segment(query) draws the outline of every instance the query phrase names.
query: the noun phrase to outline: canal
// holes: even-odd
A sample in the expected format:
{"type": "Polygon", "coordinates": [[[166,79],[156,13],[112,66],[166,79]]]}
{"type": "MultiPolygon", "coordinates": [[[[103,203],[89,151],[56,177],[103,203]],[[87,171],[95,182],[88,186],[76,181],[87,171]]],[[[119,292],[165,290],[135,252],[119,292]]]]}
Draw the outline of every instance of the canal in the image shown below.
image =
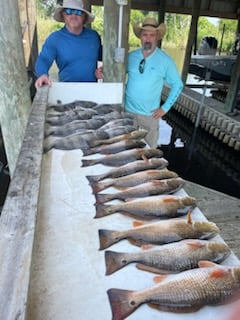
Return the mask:
{"type": "Polygon", "coordinates": [[[195,128],[192,122],[185,118],[172,108],[160,123],[160,127],[159,144],[161,149],[164,153],[164,157],[170,162],[168,168],[177,172],[182,178],[235,197],[240,198],[240,159],[239,152],[235,151],[216,139],[201,128],[195,128]]]}

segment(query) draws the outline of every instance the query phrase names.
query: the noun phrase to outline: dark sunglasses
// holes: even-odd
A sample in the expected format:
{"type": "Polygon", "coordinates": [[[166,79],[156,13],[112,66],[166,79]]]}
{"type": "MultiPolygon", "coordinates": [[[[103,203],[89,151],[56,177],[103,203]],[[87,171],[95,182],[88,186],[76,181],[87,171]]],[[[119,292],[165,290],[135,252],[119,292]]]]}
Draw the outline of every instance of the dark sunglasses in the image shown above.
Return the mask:
{"type": "Polygon", "coordinates": [[[83,12],[82,10],[67,8],[65,8],[64,11],[67,15],[71,15],[74,14],[78,16],[82,16],[83,12]]]}
{"type": "Polygon", "coordinates": [[[139,66],[138,68],[140,73],[142,74],[144,71],[145,64],[146,62],[145,58],[144,58],[140,61],[139,66]]]}

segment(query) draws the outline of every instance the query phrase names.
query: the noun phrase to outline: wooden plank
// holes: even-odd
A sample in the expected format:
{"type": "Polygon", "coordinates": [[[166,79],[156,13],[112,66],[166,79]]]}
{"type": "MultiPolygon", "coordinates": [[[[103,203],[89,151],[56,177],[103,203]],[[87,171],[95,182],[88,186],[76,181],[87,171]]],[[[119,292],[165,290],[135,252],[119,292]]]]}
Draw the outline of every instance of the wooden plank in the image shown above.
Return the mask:
{"type": "Polygon", "coordinates": [[[17,319],[20,320],[25,320],[31,266],[32,252],[38,208],[38,202],[41,172],[43,141],[45,118],[45,114],[48,92],[48,87],[44,87],[37,93],[33,103],[22,146],[20,152],[15,171],[10,184],[7,196],[0,220],[0,272],[1,276],[0,281],[0,294],[1,298],[0,309],[0,319],[9,320],[17,319]]]}

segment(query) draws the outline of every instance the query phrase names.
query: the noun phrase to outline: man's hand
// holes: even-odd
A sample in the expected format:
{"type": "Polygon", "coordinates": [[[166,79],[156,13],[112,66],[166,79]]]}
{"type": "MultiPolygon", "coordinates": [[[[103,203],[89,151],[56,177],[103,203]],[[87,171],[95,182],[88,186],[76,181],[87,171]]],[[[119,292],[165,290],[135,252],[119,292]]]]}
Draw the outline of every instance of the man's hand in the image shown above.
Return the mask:
{"type": "Polygon", "coordinates": [[[153,117],[153,118],[158,119],[163,117],[166,113],[165,111],[164,113],[164,110],[160,108],[153,110],[153,115],[152,113],[153,117]]]}
{"type": "Polygon", "coordinates": [[[48,75],[45,75],[45,74],[41,76],[36,80],[35,85],[36,89],[37,89],[43,86],[44,85],[52,86],[50,85],[52,85],[52,81],[49,79],[48,75]]]}

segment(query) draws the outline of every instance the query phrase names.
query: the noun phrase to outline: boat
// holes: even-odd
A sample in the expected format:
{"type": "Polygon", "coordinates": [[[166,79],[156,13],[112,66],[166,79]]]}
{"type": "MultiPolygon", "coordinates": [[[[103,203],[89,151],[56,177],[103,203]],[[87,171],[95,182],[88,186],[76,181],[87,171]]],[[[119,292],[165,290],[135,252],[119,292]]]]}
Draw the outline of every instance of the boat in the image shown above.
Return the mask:
{"type": "Polygon", "coordinates": [[[197,75],[199,78],[212,81],[221,82],[225,82],[229,83],[231,79],[231,75],[235,62],[236,64],[236,59],[237,55],[235,53],[231,55],[222,55],[216,56],[217,48],[217,39],[208,35],[207,37],[202,38],[201,42],[199,47],[198,54],[192,56],[190,62],[189,69],[189,73],[197,75]]]}
{"type": "Polygon", "coordinates": [[[202,55],[193,55],[190,62],[189,69],[189,73],[190,73],[194,74],[203,79],[207,78],[207,72],[209,72],[208,77],[206,80],[225,82],[230,82],[232,70],[236,61],[236,56],[234,55],[224,56],[202,55]]]}

